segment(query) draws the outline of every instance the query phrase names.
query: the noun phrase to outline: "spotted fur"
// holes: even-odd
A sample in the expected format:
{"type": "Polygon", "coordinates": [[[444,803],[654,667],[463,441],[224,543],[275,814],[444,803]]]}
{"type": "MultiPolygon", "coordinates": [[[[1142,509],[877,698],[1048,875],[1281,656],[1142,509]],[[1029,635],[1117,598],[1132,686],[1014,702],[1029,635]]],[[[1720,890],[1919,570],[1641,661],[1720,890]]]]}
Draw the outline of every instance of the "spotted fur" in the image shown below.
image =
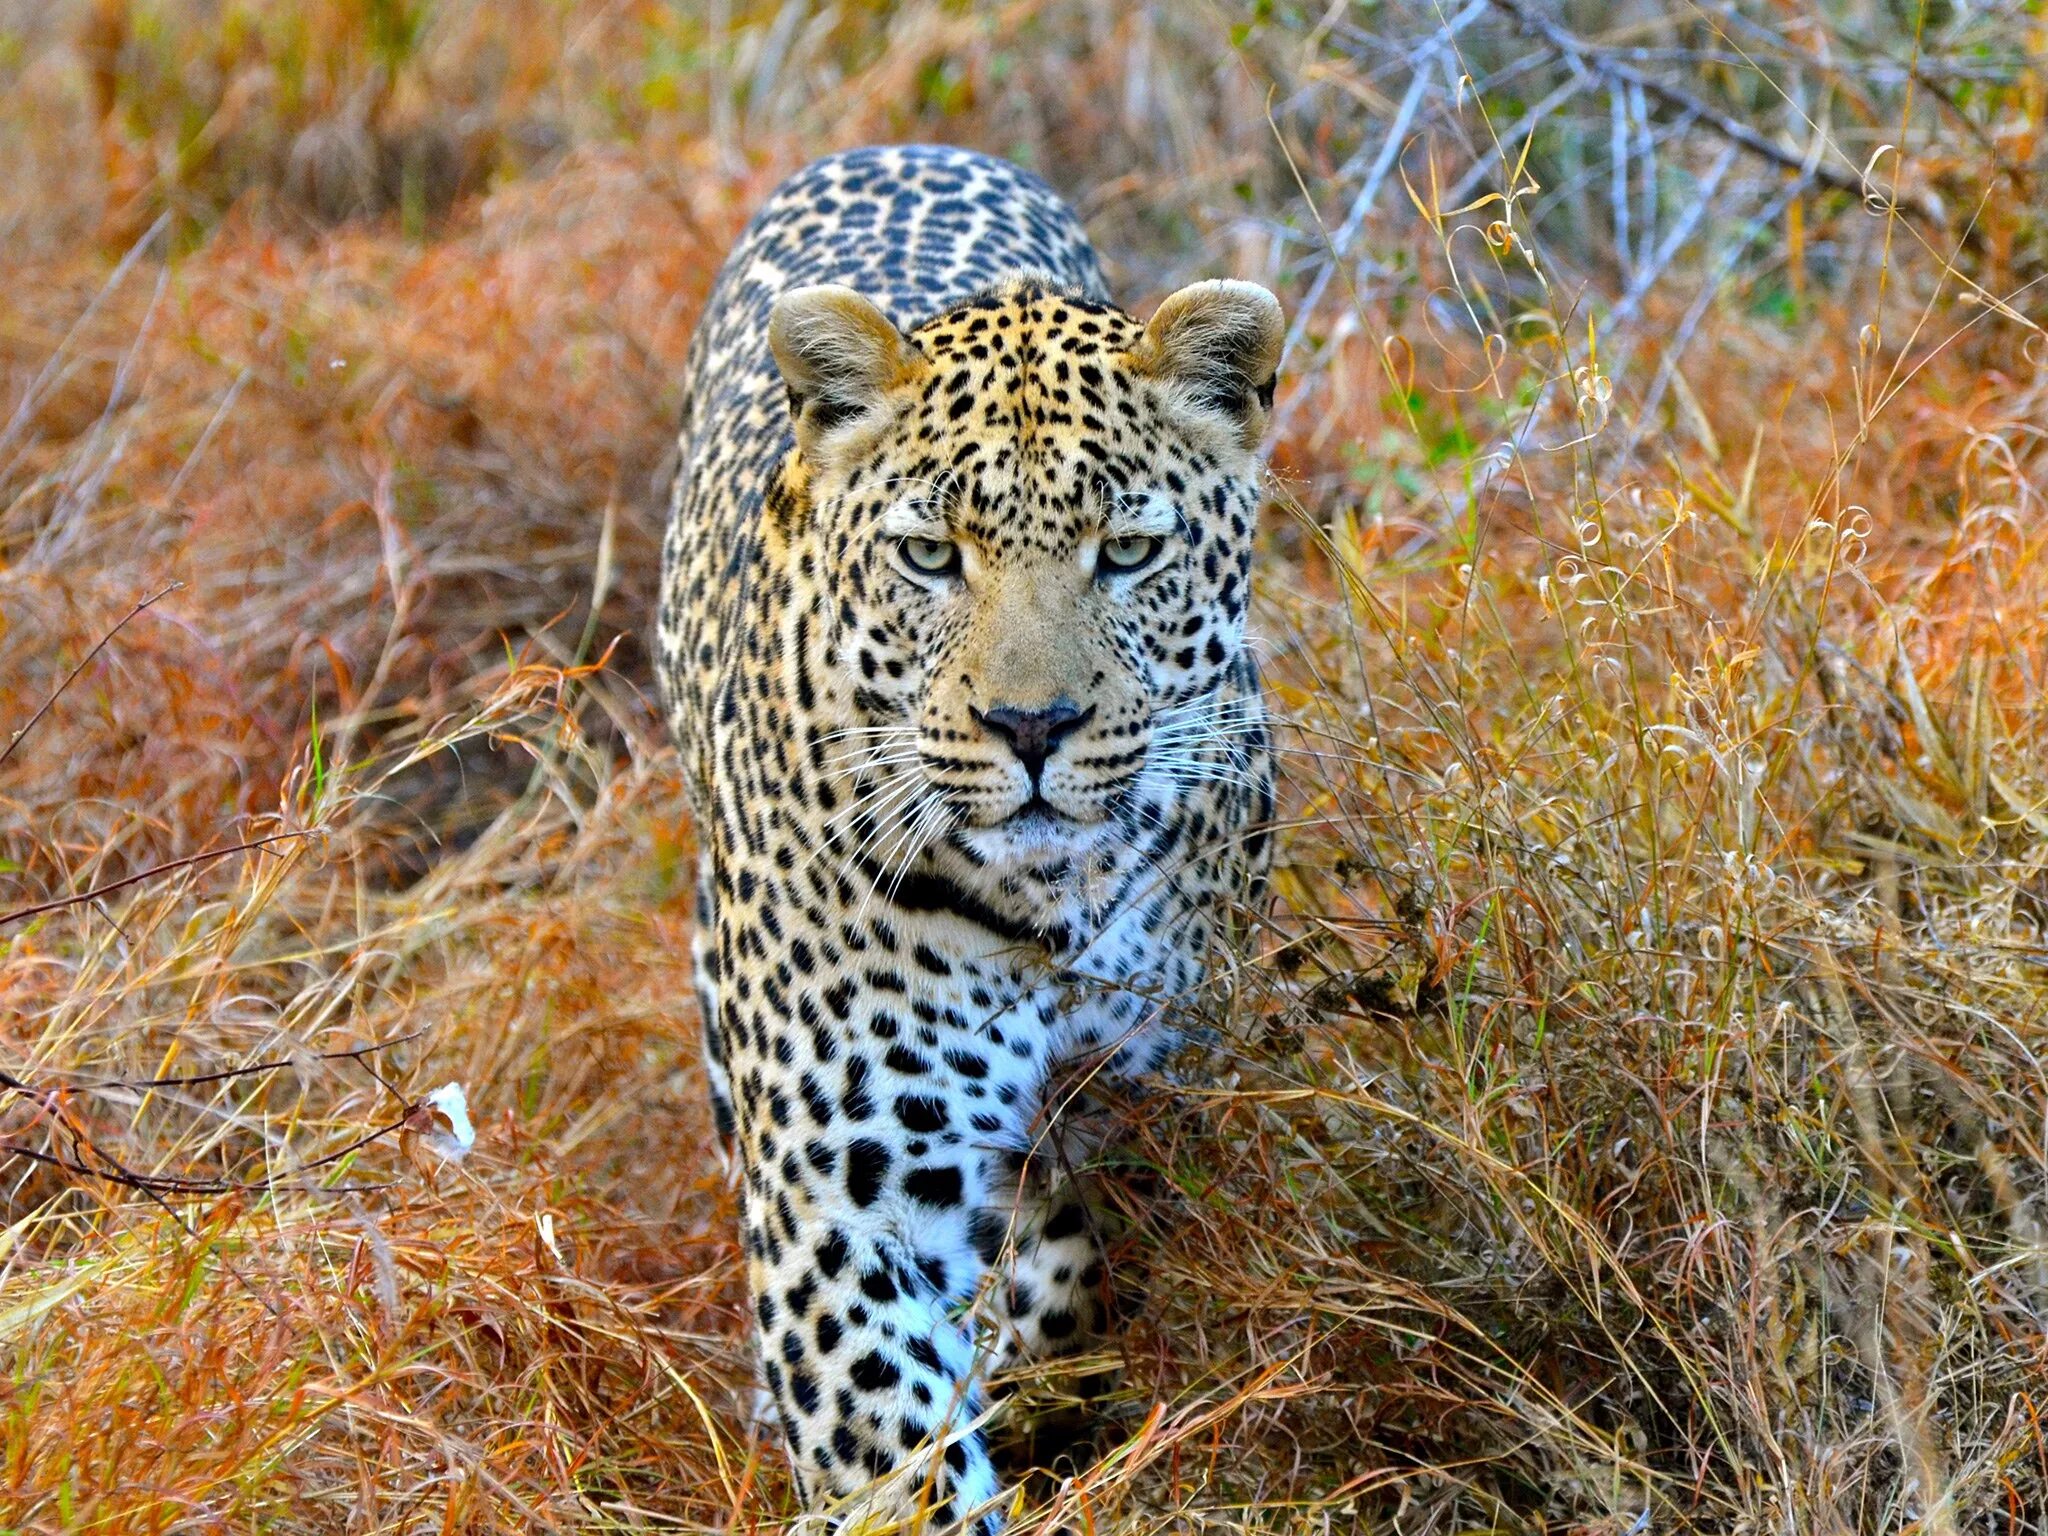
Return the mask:
{"type": "Polygon", "coordinates": [[[1101,1326],[1108,1291],[1097,1222],[1051,1141],[1083,1127],[1056,1082],[1125,1080],[1155,1068],[1173,1040],[1172,1019],[1263,872],[1272,782],[1259,685],[1244,634],[1262,432],[1279,348],[1279,307],[1251,284],[1200,284],[1169,299],[1147,325],[1114,308],[1078,219],[1043,183],[1010,164],[952,148],[858,150],[815,163],[772,194],[724,265],[693,346],[659,622],[659,674],[700,834],[698,973],[714,1106],[742,1164],[744,1236],[764,1364],[806,1502],[995,1528],[997,1484],[981,1434],[984,1376],[1011,1355],[1074,1349],[1101,1326]]]}

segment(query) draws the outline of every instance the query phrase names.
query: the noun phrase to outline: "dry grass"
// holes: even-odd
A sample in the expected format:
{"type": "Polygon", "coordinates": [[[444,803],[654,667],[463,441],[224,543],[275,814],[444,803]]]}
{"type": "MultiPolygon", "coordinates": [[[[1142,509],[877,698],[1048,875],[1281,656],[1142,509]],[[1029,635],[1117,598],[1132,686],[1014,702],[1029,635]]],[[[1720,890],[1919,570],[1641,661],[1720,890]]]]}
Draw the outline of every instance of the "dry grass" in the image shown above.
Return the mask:
{"type": "Polygon", "coordinates": [[[709,1140],[687,983],[689,839],[643,653],[681,351],[717,259],[762,191],[815,152],[873,138],[943,137],[1025,157],[1077,198],[1133,301],[1224,269],[1273,282],[1300,329],[1284,387],[1260,620],[1287,729],[1287,835],[1256,952],[1218,981],[1181,1086],[1138,1111],[1122,1161],[1154,1170],[1123,1259],[1146,1286],[1095,1470],[1045,1492],[1092,1530],[2014,1532],[2048,1530],[2048,709],[2048,362],[2042,21],[2023,7],[1572,7],[1189,8],[1023,0],[998,8],[613,5],[82,0],[1,8],[0,731],[0,845],[0,1526],[30,1530],[780,1530],[793,1513],[773,1436],[757,1423],[727,1184],[709,1140]],[[426,1093],[462,1084],[478,1139],[456,1162],[426,1093]]]}

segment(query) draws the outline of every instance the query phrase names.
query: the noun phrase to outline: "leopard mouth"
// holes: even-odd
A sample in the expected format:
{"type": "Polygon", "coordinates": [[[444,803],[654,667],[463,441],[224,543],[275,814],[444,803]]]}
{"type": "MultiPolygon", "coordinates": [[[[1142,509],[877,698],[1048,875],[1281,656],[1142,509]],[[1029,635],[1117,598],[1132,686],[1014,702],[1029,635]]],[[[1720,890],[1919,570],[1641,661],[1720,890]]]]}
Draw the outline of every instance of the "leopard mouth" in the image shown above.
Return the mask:
{"type": "Polygon", "coordinates": [[[1023,837],[1042,842],[1085,839],[1100,831],[1109,817],[1104,809],[1091,804],[1078,809],[1065,809],[1035,789],[1025,802],[999,818],[981,823],[977,831],[1023,837]]]}
{"type": "Polygon", "coordinates": [[[1040,794],[1035,794],[1001,819],[959,827],[952,835],[953,844],[977,863],[992,867],[1012,865],[1039,866],[1089,857],[1100,851],[1106,838],[1114,839],[1120,830],[1114,819],[1103,815],[1077,815],[1062,809],[1040,794]]]}
{"type": "Polygon", "coordinates": [[[1030,800],[997,825],[1018,830],[1055,830],[1078,827],[1082,825],[1077,819],[1056,808],[1039,793],[1034,792],[1030,800]]]}

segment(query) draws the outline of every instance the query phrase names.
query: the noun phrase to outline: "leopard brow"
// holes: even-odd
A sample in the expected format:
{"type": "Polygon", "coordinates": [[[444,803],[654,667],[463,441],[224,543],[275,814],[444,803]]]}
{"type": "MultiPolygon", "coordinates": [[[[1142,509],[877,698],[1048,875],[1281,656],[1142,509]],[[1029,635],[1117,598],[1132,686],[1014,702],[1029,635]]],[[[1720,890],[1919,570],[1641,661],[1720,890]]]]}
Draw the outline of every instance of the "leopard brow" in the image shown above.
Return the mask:
{"type": "Polygon", "coordinates": [[[1109,499],[1106,537],[1162,536],[1182,529],[1184,519],[1179,508],[1170,498],[1156,490],[1119,492],[1109,499]]]}
{"type": "Polygon", "coordinates": [[[911,537],[945,540],[952,536],[947,515],[954,493],[949,481],[943,478],[936,482],[928,482],[886,509],[879,522],[880,532],[889,537],[911,537]]]}
{"type": "Polygon", "coordinates": [[[921,498],[909,498],[893,505],[882,515],[879,526],[882,533],[890,537],[913,537],[944,541],[950,537],[950,530],[941,508],[921,498]]]}

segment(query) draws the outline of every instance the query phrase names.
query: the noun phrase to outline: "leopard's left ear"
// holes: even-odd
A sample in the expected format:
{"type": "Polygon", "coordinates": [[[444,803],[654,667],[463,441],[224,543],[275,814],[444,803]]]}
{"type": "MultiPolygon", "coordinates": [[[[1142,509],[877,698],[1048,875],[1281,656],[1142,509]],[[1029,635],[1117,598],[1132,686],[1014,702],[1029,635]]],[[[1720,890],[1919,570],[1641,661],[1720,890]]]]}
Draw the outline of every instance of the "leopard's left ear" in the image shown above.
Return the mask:
{"type": "Polygon", "coordinates": [[[793,288],[775,300],[769,326],[770,347],[789,394],[795,433],[800,449],[809,455],[825,435],[882,406],[887,393],[914,376],[921,357],[916,348],[875,304],[851,288],[828,284],[793,288]]]}
{"type": "Polygon", "coordinates": [[[1130,359],[1138,370],[1175,386],[1180,403],[1193,412],[1221,416],[1234,425],[1245,448],[1255,448],[1264,430],[1271,405],[1285,334],[1284,316],[1278,300],[1264,287],[1245,281],[1209,280],[1179,290],[1158,305],[1130,359]]]}

